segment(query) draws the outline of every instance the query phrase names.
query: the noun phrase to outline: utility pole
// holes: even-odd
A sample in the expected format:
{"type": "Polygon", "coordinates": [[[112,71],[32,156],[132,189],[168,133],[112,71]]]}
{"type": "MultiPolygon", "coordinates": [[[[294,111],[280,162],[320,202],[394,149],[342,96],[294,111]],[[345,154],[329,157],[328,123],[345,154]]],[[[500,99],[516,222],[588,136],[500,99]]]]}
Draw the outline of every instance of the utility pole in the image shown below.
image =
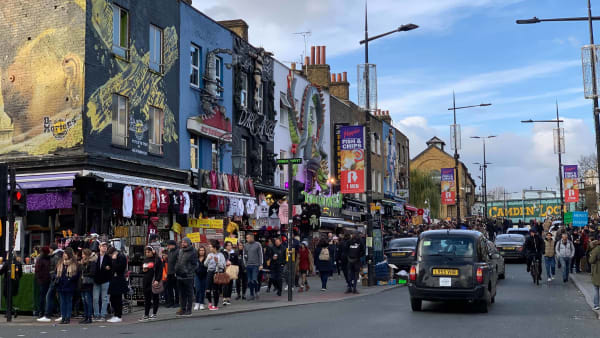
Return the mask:
{"type": "Polygon", "coordinates": [[[7,293],[6,316],[7,322],[12,322],[12,280],[14,277],[15,270],[14,261],[14,242],[15,202],[13,198],[14,193],[16,190],[16,172],[14,168],[10,168],[10,187],[11,191],[10,204],[11,207],[9,212],[8,229],[6,236],[8,236],[8,259],[7,263],[9,267],[5,280],[7,293]]]}

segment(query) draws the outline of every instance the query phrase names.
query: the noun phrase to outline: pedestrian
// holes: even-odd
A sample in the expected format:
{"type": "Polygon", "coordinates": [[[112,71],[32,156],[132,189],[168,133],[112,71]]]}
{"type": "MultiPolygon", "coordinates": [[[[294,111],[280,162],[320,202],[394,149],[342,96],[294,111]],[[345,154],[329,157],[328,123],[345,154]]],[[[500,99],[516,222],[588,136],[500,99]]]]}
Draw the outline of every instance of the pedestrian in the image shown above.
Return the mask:
{"type": "Polygon", "coordinates": [[[90,249],[87,248],[82,250],[82,258],[80,263],[81,281],[80,292],[84,310],[83,319],[78,323],[83,324],[87,324],[92,323],[93,311],[93,296],[94,280],[97,270],[97,260],[98,258],[94,252],[90,249]]]}
{"type": "MultiPolygon", "coordinates": [[[[234,266],[238,268],[238,274],[239,272],[239,257],[237,251],[233,249],[233,244],[228,241],[225,243],[225,247],[223,251],[223,254],[226,260],[227,267],[234,266]]],[[[232,278],[228,284],[223,286],[223,306],[230,305],[230,302],[234,284],[234,279],[232,278]]]]}
{"type": "Polygon", "coordinates": [[[179,296],[177,288],[177,279],[175,275],[175,267],[177,262],[177,258],[179,253],[176,242],[173,240],[169,240],[167,243],[167,281],[165,290],[166,294],[166,308],[176,307],[179,299],[179,296]]]}
{"type": "Polygon", "coordinates": [[[57,265],[57,289],[60,299],[61,319],[60,324],[69,324],[70,322],[72,311],[72,305],[73,295],[78,286],[79,274],[79,270],[75,256],[72,248],[68,247],[64,251],[63,257],[57,265]]]}
{"type": "Polygon", "coordinates": [[[279,262],[279,254],[276,252],[274,252],[271,258],[269,263],[270,271],[270,279],[275,289],[277,296],[282,296],[282,266],[279,262]]]}
{"type": "Polygon", "coordinates": [[[259,289],[260,285],[257,279],[259,270],[262,270],[263,254],[262,247],[260,243],[256,242],[253,234],[247,234],[246,239],[247,243],[245,244],[243,253],[244,265],[245,263],[248,279],[248,287],[250,290],[250,295],[249,300],[253,300],[259,296],[259,289]]]}
{"type": "Polygon", "coordinates": [[[108,291],[112,275],[113,275],[112,268],[112,261],[111,256],[107,253],[108,249],[108,242],[102,242],[99,246],[98,256],[96,262],[96,273],[94,277],[93,292],[93,306],[94,316],[93,321],[101,322],[105,321],[109,300],[108,291]]]}
{"type": "Polygon", "coordinates": [[[347,267],[348,275],[348,287],[346,293],[351,293],[358,294],[357,285],[360,270],[362,265],[361,260],[365,253],[365,247],[362,240],[358,235],[354,234],[351,238],[346,244],[346,254],[348,263],[347,267]]]}
{"type": "Polygon", "coordinates": [[[39,294],[37,306],[38,312],[38,318],[42,318],[46,317],[46,296],[48,292],[51,282],[50,269],[51,262],[50,261],[50,251],[49,247],[45,246],[40,249],[41,253],[39,257],[37,258],[35,266],[35,279],[37,284],[39,288],[39,294]]]}
{"type": "Polygon", "coordinates": [[[239,268],[238,278],[239,279],[235,280],[236,292],[237,295],[236,300],[243,299],[241,300],[246,300],[246,292],[248,284],[247,272],[244,263],[243,255],[244,249],[244,244],[240,241],[238,241],[237,248],[239,268]]]}
{"type": "Polygon", "coordinates": [[[198,254],[194,247],[191,244],[190,238],[186,237],[181,241],[181,248],[179,251],[175,268],[175,275],[177,279],[177,287],[180,298],[180,308],[175,315],[180,316],[191,316],[192,312],[192,306],[194,299],[194,293],[193,286],[196,268],[198,264],[198,254]]]}
{"type": "Polygon", "coordinates": [[[554,279],[555,273],[555,245],[552,234],[550,232],[546,232],[546,236],[544,240],[544,261],[547,274],[548,278],[548,282],[550,282],[554,279]]]}
{"type": "Polygon", "coordinates": [[[589,259],[589,263],[591,264],[592,283],[594,287],[594,310],[600,310],[600,241],[596,240],[590,243],[591,251],[589,259]]]}
{"type": "Polygon", "coordinates": [[[351,238],[350,234],[346,233],[343,238],[338,247],[338,255],[336,256],[339,261],[338,265],[342,266],[340,267],[347,285],[351,285],[350,284],[348,276],[348,264],[347,245],[349,242],[351,238]]]}
{"type": "Polygon", "coordinates": [[[162,256],[162,249],[159,236],[156,234],[151,234],[149,237],[149,242],[151,243],[147,244],[152,247],[154,251],[155,256],[159,258],[162,256]]]}
{"type": "Polygon", "coordinates": [[[314,259],[312,254],[308,247],[308,242],[304,240],[301,244],[298,255],[298,263],[297,265],[300,277],[300,283],[299,292],[309,291],[310,287],[308,281],[307,276],[313,273],[314,269],[313,263],[314,259]]]}
{"type": "Polygon", "coordinates": [[[222,289],[221,285],[214,282],[214,278],[215,274],[224,272],[226,268],[226,261],[224,255],[219,250],[219,244],[217,240],[211,239],[208,247],[209,251],[207,258],[204,263],[204,264],[207,269],[207,284],[209,307],[207,308],[211,311],[215,311],[218,310],[219,298],[222,289]]]}
{"type": "Polygon", "coordinates": [[[585,256],[584,243],[582,236],[578,228],[574,227],[573,230],[572,238],[575,249],[575,254],[574,258],[571,262],[570,273],[573,273],[574,267],[576,273],[580,273],[581,271],[580,267],[581,263],[581,258],[585,256]]]}
{"type": "Polygon", "coordinates": [[[327,291],[327,282],[329,277],[332,273],[334,269],[333,265],[333,261],[334,257],[328,241],[327,239],[321,239],[313,255],[315,268],[319,273],[322,285],[321,291],[327,291]]]}
{"type": "MultiPolygon", "coordinates": [[[[46,295],[46,308],[44,315],[46,315],[36,320],[39,322],[50,322],[51,318],[54,314],[56,310],[55,303],[56,305],[56,285],[57,281],[56,274],[56,268],[58,263],[62,258],[63,254],[63,250],[58,248],[57,243],[51,243],[49,247],[50,251],[50,264],[49,266],[50,282],[47,294],[46,295]]],[[[61,322],[61,318],[60,318],[55,321],[61,322]]]]}
{"type": "Polygon", "coordinates": [[[107,252],[111,258],[111,271],[112,275],[110,281],[108,292],[110,296],[110,303],[113,310],[113,317],[106,321],[112,323],[118,323],[122,322],[123,304],[123,296],[128,290],[128,285],[125,276],[127,265],[127,260],[125,255],[114,247],[110,247],[107,252]]]}
{"type": "Polygon", "coordinates": [[[195,272],[195,298],[194,311],[201,310],[205,310],[204,301],[206,293],[207,279],[207,267],[203,264],[206,260],[207,256],[206,248],[204,246],[200,246],[198,250],[198,265],[195,272]]]}
{"type": "Polygon", "coordinates": [[[555,248],[556,256],[559,261],[559,265],[561,265],[563,270],[563,282],[567,283],[569,274],[571,260],[575,254],[575,249],[573,243],[568,238],[568,234],[565,232],[563,232],[560,239],[558,243],[557,242],[555,248]]]}
{"type": "Polygon", "coordinates": [[[142,266],[143,276],[144,310],[144,315],[140,321],[141,322],[145,322],[149,320],[155,320],[158,311],[160,294],[154,291],[154,288],[159,287],[162,279],[162,262],[159,255],[156,252],[154,246],[147,246],[145,249],[145,258],[142,266]],[[152,309],[152,315],[149,314],[151,307],[152,309]]]}

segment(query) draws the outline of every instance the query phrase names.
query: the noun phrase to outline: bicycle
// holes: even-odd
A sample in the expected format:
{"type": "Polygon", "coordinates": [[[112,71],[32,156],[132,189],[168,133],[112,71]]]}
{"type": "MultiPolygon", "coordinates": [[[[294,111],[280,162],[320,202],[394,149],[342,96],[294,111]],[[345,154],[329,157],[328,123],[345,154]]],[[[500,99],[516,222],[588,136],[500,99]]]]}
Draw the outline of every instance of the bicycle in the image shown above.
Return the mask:
{"type": "Polygon", "coordinates": [[[539,285],[539,283],[541,279],[541,263],[540,259],[536,256],[534,256],[531,262],[531,266],[530,270],[533,281],[534,284],[539,285]]]}

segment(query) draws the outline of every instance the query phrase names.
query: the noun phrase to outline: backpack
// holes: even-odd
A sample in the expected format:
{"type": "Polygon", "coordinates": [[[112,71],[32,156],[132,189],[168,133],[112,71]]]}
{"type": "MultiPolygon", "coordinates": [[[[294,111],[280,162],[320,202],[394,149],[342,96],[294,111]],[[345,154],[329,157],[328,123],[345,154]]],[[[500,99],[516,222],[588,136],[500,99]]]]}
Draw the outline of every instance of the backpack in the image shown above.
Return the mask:
{"type": "Polygon", "coordinates": [[[360,244],[358,243],[351,243],[348,248],[348,261],[352,263],[356,262],[359,260],[360,256],[360,244]]]}
{"type": "Polygon", "coordinates": [[[330,260],[330,256],[329,251],[327,247],[323,247],[320,252],[319,255],[319,260],[324,261],[328,261],[330,260]]]}

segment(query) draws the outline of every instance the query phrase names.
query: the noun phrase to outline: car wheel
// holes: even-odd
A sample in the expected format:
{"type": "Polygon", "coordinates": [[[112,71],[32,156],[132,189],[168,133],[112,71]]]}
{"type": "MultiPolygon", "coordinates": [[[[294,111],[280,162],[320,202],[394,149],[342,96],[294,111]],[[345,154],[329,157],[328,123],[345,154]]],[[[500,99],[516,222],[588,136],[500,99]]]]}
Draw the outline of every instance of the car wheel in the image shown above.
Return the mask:
{"type": "Polygon", "coordinates": [[[410,299],[412,311],[421,311],[422,305],[422,300],[420,299],[412,298],[410,299]]]}

